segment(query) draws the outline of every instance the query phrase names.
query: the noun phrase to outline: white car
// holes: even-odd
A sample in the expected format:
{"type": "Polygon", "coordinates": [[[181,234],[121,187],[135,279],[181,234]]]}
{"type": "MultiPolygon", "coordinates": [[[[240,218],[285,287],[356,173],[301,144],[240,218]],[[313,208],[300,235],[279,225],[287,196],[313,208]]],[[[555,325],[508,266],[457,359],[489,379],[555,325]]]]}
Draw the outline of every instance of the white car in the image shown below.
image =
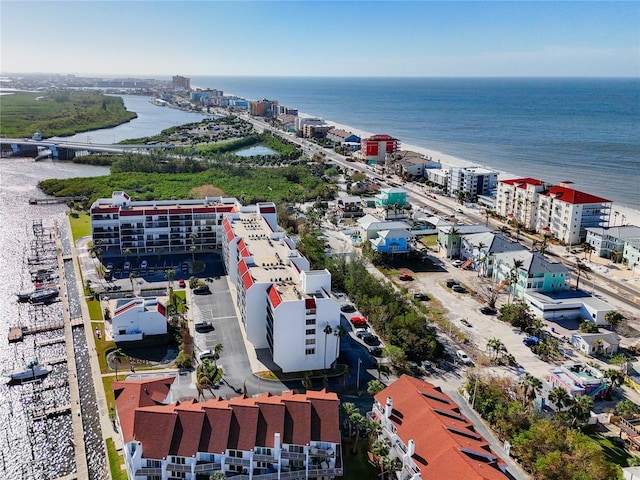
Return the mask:
{"type": "Polygon", "coordinates": [[[452,261],[452,265],[455,267],[460,267],[464,262],[461,260],[457,259],[452,261]]]}
{"type": "Polygon", "coordinates": [[[143,260],[140,264],[140,269],[142,270],[146,270],[148,266],[148,264],[147,260],[143,260]]]}
{"type": "Polygon", "coordinates": [[[215,357],[215,353],[211,350],[203,350],[199,355],[199,359],[201,360],[208,359],[212,359],[215,357]]]}
{"type": "Polygon", "coordinates": [[[457,350],[456,353],[456,357],[466,365],[472,365],[473,363],[466,353],[462,350],[457,350]]]}
{"type": "Polygon", "coordinates": [[[129,261],[125,261],[123,266],[123,270],[126,271],[130,270],[131,264],[129,261]]]}

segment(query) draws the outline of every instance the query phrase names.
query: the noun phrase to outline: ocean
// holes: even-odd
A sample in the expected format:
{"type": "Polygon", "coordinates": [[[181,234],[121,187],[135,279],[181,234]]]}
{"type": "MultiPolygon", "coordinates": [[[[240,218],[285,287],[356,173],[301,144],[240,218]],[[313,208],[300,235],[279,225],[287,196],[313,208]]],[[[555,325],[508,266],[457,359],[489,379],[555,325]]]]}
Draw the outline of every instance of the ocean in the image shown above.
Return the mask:
{"type": "Polygon", "coordinates": [[[514,78],[360,78],[252,77],[191,77],[192,86],[215,88],[252,100],[275,99],[281,104],[297,108],[301,112],[351,127],[356,131],[388,134],[399,138],[405,146],[412,145],[438,153],[516,176],[529,176],[549,182],[573,181],[575,188],[613,201],[617,204],[636,209],[640,207],[640,79],[514,78]]]}

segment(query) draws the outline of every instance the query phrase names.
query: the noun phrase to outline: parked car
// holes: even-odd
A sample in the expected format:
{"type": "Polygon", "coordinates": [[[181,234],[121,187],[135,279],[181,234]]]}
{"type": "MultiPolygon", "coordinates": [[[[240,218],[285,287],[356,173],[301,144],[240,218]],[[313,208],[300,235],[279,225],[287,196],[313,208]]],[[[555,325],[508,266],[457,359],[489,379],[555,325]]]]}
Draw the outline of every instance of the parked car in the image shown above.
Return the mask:
{"type": "Polygon", "coordinates": [[[428,360],[423,360],[421,363],[421,367],[427,372],[435,373],[435,369],[431,362],[428,360]]]}
{"type": "Polygon", "coordinates": [[[467,291],[464,287],[458,284],[452,286],[452,290],[455,292],[460,293],[466,293],[467,291]]]}
{"type": "Polygon", "coordinates": [[[105,269],[103,274],[105,282],[106,281],[110,281],[113,279],[113,275],[112,270],[108,269],[105,269]]]}
{"type": "Polygon", "coordinates": [[[528,347],[532,347],[538,345],[540,342],[539,338],[534,336],[530,336],[532,337],[527,337],[523,339],[523,344],[528,347]]]}
{"type": "Polygon", "coordinates": [[[366,325],[367,321],[365,317],[357,316],[355,316],[350,319],[352,325],[358,327],[366,325]]]}
{"type": "Polygon", "coordinates": [[[213,359],[216,357],[215,353],[211,350],[204,350],[199,354],[199,358],[200,360],[209,359],[213,359]]]}
{"type": "Polygon", "coordinates": [[[480,312],[486,315],[495,315],[497,312],[497,310],[488,306],[485,306],[480,308],[480,312]]]}
{"type": "Polygon", "coordinates": [[[114,270],[114,264],[112,263],[107,263],[105,268],[112,271],[114,270]]]}
{"type": "Polygon", "coordinates": [[[458,259],[457,259],[452,261],[452,265],[455,267],[459,267],[464,263],[462,260],[458,259]]]}
{"type": "Polygon", "coordinates": [[[140,264],[140,269],[142,270],[146,270],[148,266],[148,264],[147,260],[142,260],[142,262],[140,264]]]}
{"type": "Polygon", "coordinates": [[[363,338],[363,336],[364,336],[372,334],[367,330],[369,329],[362,327],[358,327],[360,328],[356,328],[355,332],[357,337],[359,338],[363,338]]]}
{"type": "Polygon", "coordinates": [[[178,282],[178,286],[181,288],[185,288],[186,284],[184,279],[179,279],[178,282]]]}
{"type": "Polygon", "coordinates": [[[127,262],[124,262],[123,269],[125,271],[129,271],[131,267],[131,263],[129,261],[125,261],[127,262]]]}
{"type": "Polygon", "coordinates": [[[415,279],[409,274],[405,273],[404,273],[402,274],[400,274],[398,278],[402,281],[411,281],[415,279]]]}
{"type": "Polygon", "coordinates": [[[367,349],[371,355],[375,357],[379,357],[382,356],[383,351],[381,347],[382,346],[368,346],[367,349]]]}
{"type": "Polygon", "coordinates": [[[342,305],[340,309],[342,311],[340,312],[344,312],[348,313],[353,312],[356,310],[354,306],[350,304],[344,304],[346,305],[342,305]]]}
{"type": "Polygon", "coordinates": [[[468,355],[462,350],[457,350],[456,353],[456,358],[461,361],[465,364],[468,365],[472,365],[473,363],[468,355]]]}
{"type": "Polygon", "coordinates": [[[194,326],[196,331],[199,332],[209,332],[213,330],[214,330],[214,328],[211,322],[205,321],[197,321],[199,322],[195,322],[194,326]]]}
{"type": "Polygon", "coordinates": [[[427,301],[429,300],[429,296],[427,294],[423,293],[414,293],[413,296],[413,298],[421,301],[427,301]]]}
{"type": "Polygon", "coordinates": [[[193,294],[198,295],[203,295],[211,293],[210,288],[206,285],[198,285],[192,290],[193,294]]]}
{"type": "Polygon", "coordinates": [[[381,343],[378,337],[372,334],[368,334],[370,335],[367,335],[362,338],[363,342],[370,346],[379,346],[381,343]]]}
{"type": "Polygon", "coordinates": [[[453,279],[450,279],[446,280],[446,285],[448,288],[452,288],[454,285],[458,285],[459,283],[459,282],[453,279]]]}

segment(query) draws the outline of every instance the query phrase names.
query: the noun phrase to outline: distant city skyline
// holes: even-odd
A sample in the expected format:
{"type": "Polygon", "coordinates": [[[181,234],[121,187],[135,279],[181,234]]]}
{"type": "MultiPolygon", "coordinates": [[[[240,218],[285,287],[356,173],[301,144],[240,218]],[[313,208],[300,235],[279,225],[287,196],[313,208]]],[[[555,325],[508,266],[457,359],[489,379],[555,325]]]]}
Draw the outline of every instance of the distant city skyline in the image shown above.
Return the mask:
{"type": "Polygon", "coordinates": [[[423,1],[395,2],[264,1],[252,2],[207,1],[95,2],[40,2],[3,0],[0,4],[0,69],[1,73],[68,73],[77,75],[163,77],[179,74],[187,76],[439,76],[447,77],[526,76],[640,77],[640,1],[604,2],[437,2],[423,1]]]}

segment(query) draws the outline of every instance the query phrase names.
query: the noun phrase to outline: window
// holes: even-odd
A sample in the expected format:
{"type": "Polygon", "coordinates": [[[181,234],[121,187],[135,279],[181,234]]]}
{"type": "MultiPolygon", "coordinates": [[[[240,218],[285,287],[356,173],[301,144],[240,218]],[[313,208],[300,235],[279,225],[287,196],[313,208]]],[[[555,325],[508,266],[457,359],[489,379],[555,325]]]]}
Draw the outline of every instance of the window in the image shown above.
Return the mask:
{"type": "Polygon", "coordinates": [[[305,345],[315,345],[315,339],[306,339],[305,341],[305,345]]]}
{"type": "Polygon", "coordinates": [[[306,331],[306,335],[314,335],[315,333],[315,329],[307,329],[306,331]]]}
{"type": "Polygon", "coordinates": [[[316,324],[316,320],[314,319],[308,319],[306,320],[306,324],[307,326],[311,325],[315,325],[316,324]]]}
{"type": "Polygon", "coordinates": [[[305,354],[308,355],[314,355],[315,353],[315,348],[308,348],[306,349],[305,350],[305,354]]]}

